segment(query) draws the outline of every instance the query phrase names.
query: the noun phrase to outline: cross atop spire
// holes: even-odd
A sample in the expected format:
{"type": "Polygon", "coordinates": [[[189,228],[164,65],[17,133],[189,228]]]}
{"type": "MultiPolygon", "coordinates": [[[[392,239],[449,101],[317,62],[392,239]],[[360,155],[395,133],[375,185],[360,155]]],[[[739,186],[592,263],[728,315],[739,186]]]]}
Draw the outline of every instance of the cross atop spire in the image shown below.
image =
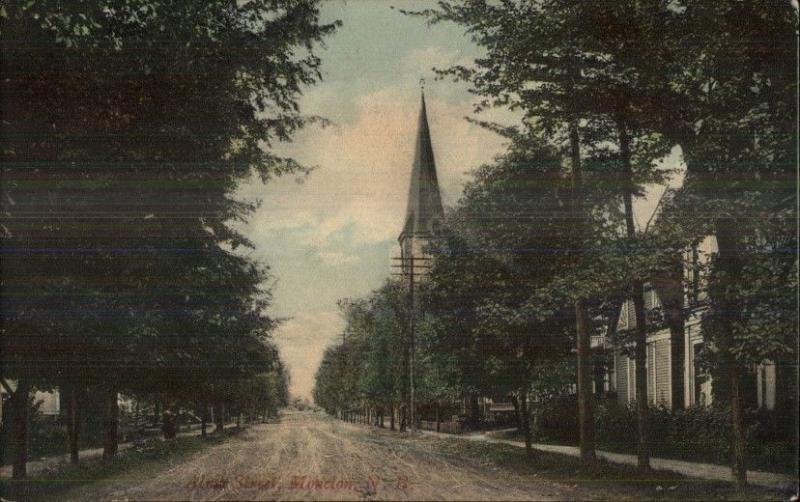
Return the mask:
{"type": "MultiPolygon", "coordinates": [[[[421,108],[419,118],[415,153],[411,176],[405,224],[399,238],[401,242],[406,238],[418,236],[430,236],[434,229],[435,222],[443,217],[443,211],[436,170],[434,156],[427,117],[424,91],[421,94],[421,108]]],[[[421,79],[421,84],[424,88],[424,80],[421,79]]]]}

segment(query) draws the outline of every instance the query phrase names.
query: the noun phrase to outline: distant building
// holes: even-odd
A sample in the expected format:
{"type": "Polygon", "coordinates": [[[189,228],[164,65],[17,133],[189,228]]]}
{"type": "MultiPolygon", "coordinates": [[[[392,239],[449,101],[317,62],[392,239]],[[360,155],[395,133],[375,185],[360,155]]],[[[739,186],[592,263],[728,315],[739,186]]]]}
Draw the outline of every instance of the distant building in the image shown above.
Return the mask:
{"type": "MultiPolygon", "coordinates": [[[[42,391],[36,390],[33,394],[33,403],[40,413],[47,416],[55,416],[59,415],[61,411],[60,394],[57,388],[52,391],[42,391]]],[[[0,418],[1,422],[3,414],[10,396],[4,386],[0,391],[0,418]]],[[[9,387],[16,392],[16,381],[11,380],[6,382],[9,387]]]]}
{"type": "MultiPolygon", "coordinates": [[[[35,390],[32,392],[33,398],[32,403],[36,410],[42,415],[52,417],[57,417],[65,410],[67,405],[61,401],[66,397],[62,396],[57,386],[49,391],[35,390]]],[[[130,413],[134,410],[135,401],[131,398],[118,393],[118,403],[122,412],[126,413],[130,413]]],[[[1,388],[0,393],[0,421],[2,421],[3,414],[7,406],[7,402],[10,396],[5,388],[1,388]]],[[[6,380],[8,386],[14,391],[16,391],[16,381],[10,380],[6,380]]]]}
{"type": "MultiPolygon", "coordinates": [[[[409,185],[406,214],[403,228],[398,238],[401,255],[402,271],[401,276],[404,284],[417,283],[424,279],[428,271],[430,255],[425,249],[435,234],[444,217],[444,213],[428,119],[424,93],[421,98],[421,103],[414,157],[409,185]]],[[[460,405],[463,413],[474,407],[482,417],[489,417],[504,413],[514,412],[513,404],[502,399],[493,399],[487,396],[472,396],[466,397],[460,405]]]]}
{"type": "Polygon", "coordinates": [[[421,105],[415,151],[409,187],[406,215],[403,228],[398,238],[401,254],[402,271],[404,282],[408,282],[412,273],[415,281],[424,274],[429,256],[424,251],[438,227],[444,215],[427,115],[424,93],[421,98],[421,105]]]}

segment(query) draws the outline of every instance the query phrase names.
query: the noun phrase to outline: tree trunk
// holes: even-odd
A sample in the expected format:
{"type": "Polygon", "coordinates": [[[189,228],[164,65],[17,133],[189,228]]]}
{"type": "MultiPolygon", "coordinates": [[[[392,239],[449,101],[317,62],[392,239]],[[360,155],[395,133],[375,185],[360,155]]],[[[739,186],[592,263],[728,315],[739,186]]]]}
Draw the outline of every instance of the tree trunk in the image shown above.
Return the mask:
{"type": "Polygon", "coordinates": [[[641,282],[637,281],[633,284],[634,296],[633,300],[637,325],[636,330],[635,363],[635,380],[638,434],[637,467],[639,471],[646,472],[651,470],[648,433],[649,421],[649,406],[647,393],[648,389],[647,360],[646,356],[647,346],[647,334],[644,326],[645,320],[643,298],[643,290],[641,282]]]}
{"type": "Polygon", "coordinates": [[[152,423],[152,427],[154,428],[158,427],[159,422],[161,415],[161,410],[162,406],[160,401],[156,401],[154,405],[154,413],[152,423]]]}
{"type": "Polygon", "coordinates": [[[206,400],[203,400],[201,406],[201,437],[205,438],[207,435],[208,413],[208,404],[206,400]]]}
{"type": "Polygon", "coordinates": [[[517,396],[512,394],[510,400],[514,408],[514,415],[517,426],[517,428],[521,433],[523,429],[522,416],[520,410],[519,400],[518,400],[517,396]]]}
{"type": "MultiPolygon", "coordinates": [[[[580,457],[584,466],[594,467],[596,463],[596,457],[594,439],[594,420],[593,407],[590,320],[585,298],[577,298],[574,303],[576,323],[577,353],[577,390],[580,450],[580,457]]],[[[569,139],[570,143],[572,198],[571,203],[571,209],[575,227],[573,248],[578,249],[583,249],[585,240],[584,231],[586,216],[583,207],[583,186],[581,170],[580,142],[577,119],[573,118],[569,123],[569,139]]]]}
{"type": "Polygon", "coordinates": [[[405,432],[406,428],[406,411],[405,406],[401,406],[399,410],[400,419],[399,430],[401,432],[405,432]]]}
{"type": "Polygon", "coordinates": [[[28,431],[29,405],[29,398],[30,388],[28,384],[25,380],[19,379],[16,390],[11,396],[13,416],[12,432],[13,436],[12,441],[13,455],[12,479],[18,479],[26,478],[27,473],[27,453],[28,431]]]}
{"type": "Polygon", "coordinates": [[[477,394],[471,394],[469,398],[469,402],[470,408],[469,418],[470,424],[473,430],[477,430],[479,428],[480,420],[480,410],[478,402],[478,398],[477,394]]]}
{"type": "Polygon", "coordinates": [[[390,428],[391,432],[396,430],[395,424],[395,420],[396,408],[393,404],[390,409],[390,428]]]}
{"type": "Polygon", "coordinates": [[[440,406],[439,402],[436,402],[435,407],[436,432],[439,433],[440,431],[441,418],[440,417],[440,406]]]}
{"type": "Polygon", "coordinates": [[[722,319],[721,332],[717,341],[722,360],[723,379],[728,381],[728,394],[731,406],[733,442],[732,447],[732,475],[737,486],[744,487],[747,483],[747,477],[745,457],[746,445],[746,431],[744,421],[744,406],[742,388],[743,367],[737,362],[733,353],[733,324],[741,310],[731,290],[741,281],[741,265],[738,254],[741,244],[738,237],[736,222],[731,219],[726,219],[717,223],[716,235],[719,248],[717,266],[725,275],[725,280],[732,285],[722,289],[721,297],[715,299],[715,308],[719,310],[719,315],[722,319]]]}
{"type": "Polygon", "coordinates": [[[576,326],[577,336],[577,353],[578,407],[580,451],[580,458],[585,467],[593,467],[596,463],[593,404],[592,381],[592,364],[590,344],[589,315],[585,299],[577,299],[575,303],[576,326]]]}
{"type": "Polygon", "coordinates": [[[241,428],[242,418],[242,413],[240,410],[237,415],[237,419],[236,426],[237,428],[241,428]]]}
{"type": "Polygon", "coordinates": [[[215,433],[222,433],[224,430],[224,405],[220,400],[214,403],[215,408],[214,412],[215,416],[215,433]]]}
{"type": "Polygon", "coordinates": [[[105,433],[104,442],[103,459],[108,460],[113,459],[116,455],[118,448],[119,415],[118,396],[115,390],[107,390],[105,398],[105,406],[106,410],[105,423],[105,433]]]}
{"type": "Polygon", "coordinates": [[[162,432],[164,439],[168,440],[176,438],[177,426],[177,414],[171,409],[165,409],[162,415],[162,432]]]}
{"type": "Polygon", "coordinates": [[[522,391],[520,395],[520,407],[522,415],[523,430],[525,439],[525,443],[526,455],[529,459],[533,458],[532,437],[532,432],[530,424],[530,414],[528,404],[527,392],[522,391]]]}
{"type": "MultiPolygon", "coordinates": [[[[650,471],[650,459],[647,429],[648,429],[649,416],[647,389],[647,334],[646,319],[644,309],[644,293],[642,281],[637,279],[631,283],[631,298],[633,302],[636,322],[635,335],[635,379],[638,432],[638,451],[637,466],[640,471],[650,471]]],[[[626,231],[628,239],[632,241],[636,238],[636,231],[632,204],[633,192],[633,186],[630,145],[630,138],[627,128],[627,124],[624,118],[619,118],[617,124],[619,135],[620,157],[622,162],[623,178],[623,200],[625,211],[626,231]]]]}
{"type": "Polygon", "coordinates": [[[78,389],[73,385],[69,385],[67,400],[67,425],[68,447],[70,458],[70,463],[76,466],[79,462],[79,450],[78,446],[79,428],[78,393],[78,389]]]}
{"type": "Polygon", "coordinates": [[[744,420],[744,409],[741,385],[741,380],[743,369],[740,365],[732,361],[732,365],[729,369],[733,434],[732,455],[732,476],[737,486],[741,488],[747,486],[747,476],[745,459],[746,445],[746,434],[744,420]]]}
{"type": "Polygon", "coordinates": [[[138,431],[141,417],[140,402],[137,398],[134,402],[133,419],[132,421],[134,429],[138,431]]]}

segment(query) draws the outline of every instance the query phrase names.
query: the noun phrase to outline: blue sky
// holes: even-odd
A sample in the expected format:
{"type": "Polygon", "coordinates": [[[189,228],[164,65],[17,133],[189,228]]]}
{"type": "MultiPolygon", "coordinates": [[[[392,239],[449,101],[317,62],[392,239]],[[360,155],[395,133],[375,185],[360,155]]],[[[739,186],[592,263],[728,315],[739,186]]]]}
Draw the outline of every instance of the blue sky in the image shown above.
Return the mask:
{"type": "MultiPolygon", "coordinates": [[[[404,215],[419,107],[419,79],[425,77],[427,105],[434,150],[445,206],[453,206],[470,171],[503,151],[505,140],[464,120],[471,112],[473,99],[463,84],[435,80],[431,68],[471,62],[481,52],[455,25],[426,26],[423,20],[402,15],[394,6],[409,10],[430,6],[432,2],[373,0],[329,1],[323,5],[324,20],[340,19],[344,24],[319,53],[323,60],[323,83],[306,90],[300,104],[305,113],[324,116],[336,124],[328,128],[310,127],[298,134],[293,142],[280,148],[280,153],[317,168],[307,177],[286,176],[265,185],[255,179],[241,185],[238,196],[244,199],[261,199],[261,206],[241,229],[256,245],[252,256],[270,266],[275,277],[273,316],[287,318],[274,337],[290,370],[294,395],[310,396],[314,375],[325,347],[338,338],[344,326],[335,303],[339,298],[364,296],[379,286],[390,275],[390,258],[398,254],[397,240],[404,215]]],[[[515,117],[506,111],[493,111],[482,118],[513,124],[515,117]]]]}
{"type": "Polygon", "coordinates": [[[300,104],[304,112],[330,118],[335,124],[329,128],[311,127],[298,134],[293,142],[279,151],[317,169],[302,179],[290,176],[263,184],[254,179],[240,188],[240,198],[261,199],[262,204],[242,230],[256,245],[253,255],[271,267],[275,278],[273,315],[290,318],[274,335],[292,375],[292,390],[296,395],[310,396],[313,376],[325,347],[334,340],[344,327],[335,303],[339,298],[364,296],[377,287],[390,275],[390,257],[395,255],[405,207],[419,104],[419,79],[425,78],[429,117],[445,204],[455,203],[467,172],[492,158],[502,150],[502,139],[463,120],[471,112],[471,98],[464,85],[435,81],[431,68],[472,60],[479,52],[459,28],[451,25],[428,28],[421,19],[404,16],[391,6],[409,9],[430,6],[430,2],[350,0],[326,2],[323,7],[324,20],[342,19],[343,25],[319,53],[323,60],[323,83],[306,90],[300,104]]]}

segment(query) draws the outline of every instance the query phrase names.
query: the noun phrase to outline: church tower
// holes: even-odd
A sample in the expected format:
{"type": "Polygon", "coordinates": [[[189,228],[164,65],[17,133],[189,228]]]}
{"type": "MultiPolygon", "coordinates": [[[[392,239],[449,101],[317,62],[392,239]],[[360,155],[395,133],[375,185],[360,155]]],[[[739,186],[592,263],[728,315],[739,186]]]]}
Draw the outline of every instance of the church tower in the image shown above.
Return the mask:
{"type": "Polygon", "coordinates": [[[400,248],[404,274],[409,274],[413,259],[414,275],[418,274],[423,271],[417,269],[417,264],[421,265],[425,257],[423,250],[430,240],[443,216],[443,211],[431,139],[426,110],[424,92],[421,97],[421,108],[419,118],[415,152],[411,176],[404,227],[398,238],[400,248]]]}

